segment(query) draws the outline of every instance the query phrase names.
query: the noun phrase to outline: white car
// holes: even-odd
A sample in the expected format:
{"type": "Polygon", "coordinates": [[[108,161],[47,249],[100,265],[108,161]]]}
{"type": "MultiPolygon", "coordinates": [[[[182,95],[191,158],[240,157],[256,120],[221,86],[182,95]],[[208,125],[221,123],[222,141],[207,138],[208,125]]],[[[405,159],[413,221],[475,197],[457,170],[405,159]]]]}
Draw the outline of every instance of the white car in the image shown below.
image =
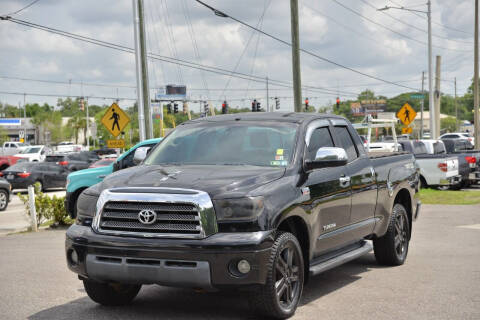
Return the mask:
{"type": "MultiPolygon", "coordinates": [[[[374,143],[370,143],[368,152],[394,152],[395,150],[395,144],[392,142],[376,142],[374,143]]],[[[401,145],[397,143],[397,150],[402,151],[402,147],[401,145]]],[[[367,144],[364,144],[365,148],[367,147],[367,144]]]]}
{"type": "Polygon", "coordinates": [[[15,157],[23,158],[28,160],[28,162],[42,162],[44,161],[46,156],[49,149],[42,145],[37,145],[33,146],[30,146],[24,150],[17,154],[15,154],[15,157]]]}
{"type": "Polygon", "coordinates": [[[455,133],[446,133],[440,136],[439,139],[465,139],[469,140],[474,146],[474,137],[470,136],[470,134],[466,132],[457,132],[455,133]]]}

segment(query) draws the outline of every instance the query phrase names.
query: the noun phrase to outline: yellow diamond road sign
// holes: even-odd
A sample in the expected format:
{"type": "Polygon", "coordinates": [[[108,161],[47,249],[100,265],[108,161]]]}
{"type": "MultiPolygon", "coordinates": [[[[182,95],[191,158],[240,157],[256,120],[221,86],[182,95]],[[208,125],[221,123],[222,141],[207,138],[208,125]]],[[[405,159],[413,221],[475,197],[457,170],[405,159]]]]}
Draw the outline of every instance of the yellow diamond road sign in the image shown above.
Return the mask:
{"type": "Polygon", "coordinates": [[[415,118],[417,113],[415,111],[408,103],[405,103],[402,108],[398,111],[396,115],[402,122],[405,126],[407,126],[414,121],[415,118]]]}
{"type": "Polygon", "coordinates": [[[120,134],[125,127],[130,121],[130,119],[126,113],[114,102],[107,110],[101,120],[102,123],[111,134],[116,137],[120,134]]]}
{"type": "Polygon", "coordinates": [[[406,127],[402,128],[402,134],[411,134],[413,130],[411,127],[406,127]]]}

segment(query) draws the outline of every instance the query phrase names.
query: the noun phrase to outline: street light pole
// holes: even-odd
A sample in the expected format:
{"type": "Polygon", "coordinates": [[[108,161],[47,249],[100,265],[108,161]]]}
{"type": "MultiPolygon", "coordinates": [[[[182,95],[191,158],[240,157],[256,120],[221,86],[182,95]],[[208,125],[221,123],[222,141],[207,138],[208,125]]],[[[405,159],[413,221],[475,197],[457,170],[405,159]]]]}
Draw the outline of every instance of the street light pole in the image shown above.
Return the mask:
{"type": "Polygon", "coordinates": [[[478,31],[479,33],[478,26],[479,19],[478,14],[478,0],[475,0],[475,12],[474,43],[474,89],[473,87],[474,95],[474,137],[475,149],[480,149],[480,138],[479,131],[480,127],[479,112],[479,94],[478,90],[479,90],[478,84],[479,70],[479,54],[478,31]]]}
{"type": "Polygon", "coordinates": [[[434,95],[433,88],[433,69],[432,46],[432,39],[431,16],[431,1],[429,0],[427,2],[427,11],[412,9],[403,7],[385,6],[384,8],[376,9],[379,11],[384,11],[390,9],[396,9],[427,14],[428,26],[428,71],[429,77],[428,81],[429,87],[429,111],[430,117],[429,121],[430,129],[430,135],[431,139],[438,139],[436,132],[437,132],[435,117],[434,95]]]}
{"type": "Polygon", "coordinates": [[[437,133],[436,122],[437,124],[435,117],[436,115],[434,102],[433,81],[433,69],[432,46],[432,41],[431,18],[431,1],[429,0],[427,2],[428,11],[427,9],[428,23],[428,61],[429,83],[429,111],[430,117],[429,121],[430,127],[430,135],[431,139],[436,139],[438,138],[436,134],[437,133]]]}

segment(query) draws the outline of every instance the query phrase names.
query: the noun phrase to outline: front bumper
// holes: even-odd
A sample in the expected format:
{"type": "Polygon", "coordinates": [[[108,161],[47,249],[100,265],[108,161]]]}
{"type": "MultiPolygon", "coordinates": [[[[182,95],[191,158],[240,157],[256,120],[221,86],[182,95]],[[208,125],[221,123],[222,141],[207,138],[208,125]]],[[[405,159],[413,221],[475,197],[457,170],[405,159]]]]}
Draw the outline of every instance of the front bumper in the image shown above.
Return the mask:
{"type": "Polygon", "coordinates": [[[89,226],[72,225],[68,230],[66,236],[66,252],[68,268],[82,277],[98,281],[138,284],[157,284],[169,286],[211,289],[220,289],[226,287],[238,287],[265,283],[267,272],[266,266],[270,256],[270,252],[274,239],[273,231],[267,231],[236,233],[218,233],[203,239],[197,240],[140,238],[102,235],[94,232],[89,226]],[[234,268],[238,262],[243,259],[247,260],[251,266],[251,271],[245,275],[240,275],[234,268]],[[70,254],[74,250],[78,257],[78,263],[73,263],[70,254]]]}

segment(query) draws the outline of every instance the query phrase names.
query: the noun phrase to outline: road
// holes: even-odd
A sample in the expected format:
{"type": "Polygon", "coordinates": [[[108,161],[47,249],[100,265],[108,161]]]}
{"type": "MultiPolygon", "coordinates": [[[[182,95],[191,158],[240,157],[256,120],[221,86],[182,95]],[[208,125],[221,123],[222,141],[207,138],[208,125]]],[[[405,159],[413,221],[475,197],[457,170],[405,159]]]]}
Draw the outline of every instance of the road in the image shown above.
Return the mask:
{"type": "MultiPolygon", "coordinates": [[[[414,232],[406,265],[396,267],[381,267],[376,264],[373,253],[316,277],[306,286],[301,305],[293,319],[480,319],[480,251],[478,247],[480,240],[480,206],[439,206],[425,205],[419,219],[414,225],[414,232]]],[[[182,319],[252,319],[245,296],[232,293],[201,293],[190,290],[150,286],[144,287],[132,306],[112,308],[98,306],[87,297],[79,280],[67,269],[63,250],[64,230],[46,231],[37,233],[20,234],[0,237],[0,319],[7,319],[182,319]]]]}

